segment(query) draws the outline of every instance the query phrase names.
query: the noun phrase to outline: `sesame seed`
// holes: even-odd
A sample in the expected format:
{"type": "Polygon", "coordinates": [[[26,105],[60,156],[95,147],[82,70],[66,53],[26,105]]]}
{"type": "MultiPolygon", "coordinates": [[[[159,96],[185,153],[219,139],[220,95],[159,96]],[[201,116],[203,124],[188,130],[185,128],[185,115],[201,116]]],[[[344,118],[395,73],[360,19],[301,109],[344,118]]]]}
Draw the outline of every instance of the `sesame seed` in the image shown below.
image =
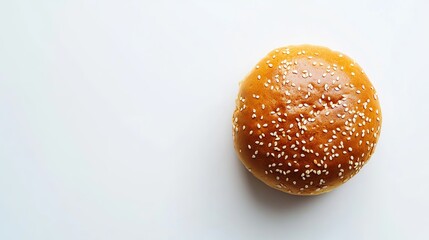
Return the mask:
{"type": "Polygon", "coordinates": [[[326,92],[329,88],[329,85],[327,84],[324,85],[324,89],[326,92]]]}

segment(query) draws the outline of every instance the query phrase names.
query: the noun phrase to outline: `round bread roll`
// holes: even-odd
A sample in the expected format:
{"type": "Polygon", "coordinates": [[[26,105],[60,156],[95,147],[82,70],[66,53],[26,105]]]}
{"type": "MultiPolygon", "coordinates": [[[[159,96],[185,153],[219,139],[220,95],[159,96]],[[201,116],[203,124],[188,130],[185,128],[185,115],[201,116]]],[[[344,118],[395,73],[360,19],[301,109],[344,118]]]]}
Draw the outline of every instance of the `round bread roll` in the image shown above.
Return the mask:
{"type": "Polygon", "coordinates": [[[233,138],[236,151],[242,163],[253,175],[271,187],[295,195],[315,195],[328,192],[346,182],[362,168],[374,152],[381,128],[382,119],[380,107],[375,89],[359,65],[344,54],[319,46],[299,45],[275,49],[262,59],[244,80],[240,84],[235,110],[233,114],[233,138]]]}

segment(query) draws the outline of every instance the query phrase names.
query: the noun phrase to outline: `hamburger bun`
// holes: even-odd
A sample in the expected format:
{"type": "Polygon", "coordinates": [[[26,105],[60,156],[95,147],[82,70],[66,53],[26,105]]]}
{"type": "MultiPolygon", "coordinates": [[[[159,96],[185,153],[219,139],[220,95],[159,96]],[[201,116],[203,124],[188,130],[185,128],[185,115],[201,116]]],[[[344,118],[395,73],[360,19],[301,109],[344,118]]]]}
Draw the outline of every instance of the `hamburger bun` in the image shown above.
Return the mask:
{"type": "Polygon", "coordinates": [[[269,186],[284,192],[296,195],[315,195],[331,191],[353,177],[367,163],[374,151],[380,134],[382,119],[380,105],[375,89],[360,66],[350,58],[343,54],[324,47],[308,45],[298,45],[275,49],[263,58],[240,84],[233,119],[233,139],[236,152],[243,165],[256,177],[269,186]]]}

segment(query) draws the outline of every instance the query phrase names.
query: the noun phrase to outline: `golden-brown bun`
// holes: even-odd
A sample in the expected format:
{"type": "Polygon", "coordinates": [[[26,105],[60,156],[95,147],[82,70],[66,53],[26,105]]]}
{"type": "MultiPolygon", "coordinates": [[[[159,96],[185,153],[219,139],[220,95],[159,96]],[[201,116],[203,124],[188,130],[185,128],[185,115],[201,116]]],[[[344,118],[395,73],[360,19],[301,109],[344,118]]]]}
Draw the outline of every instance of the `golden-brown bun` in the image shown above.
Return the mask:
{"type": "Polygon", "coordinates": [[[300,45],[275,49],[259,62],[246,78],[241,82],[233,116],[233,138],[236,151],[242,163],[254,176],[273,188],[296,195],[314,195],[330,191],[348,180],[358,172],[369,159],[374,151],[380,132],[382,119],[380,107],[375,89],[361,68],[350,58],[340,53],[324,47],[305,45],[300,45]]]}

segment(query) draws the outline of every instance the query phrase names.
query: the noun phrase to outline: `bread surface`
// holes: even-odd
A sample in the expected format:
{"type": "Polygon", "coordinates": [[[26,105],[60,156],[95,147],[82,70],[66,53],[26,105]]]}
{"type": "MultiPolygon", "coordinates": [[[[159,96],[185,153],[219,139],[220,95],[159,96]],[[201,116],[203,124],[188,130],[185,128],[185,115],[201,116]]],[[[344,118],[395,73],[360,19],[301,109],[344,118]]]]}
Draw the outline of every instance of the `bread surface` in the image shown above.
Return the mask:
{"type": "Polygon", "coordinates": [[[261,60],[240,84],[235,110],[233,114],[233,138],[236,151],[240,160],[253,175],[271,187],[294,195],[315,195],[330,191],[353,177],[365,164],[374,152],[381,128],[382,116],[376,91],[361,67],[350,58],[341,53],[324,47],[308,45],[298,45],[279,48],[272,51],[261,60]]]}

